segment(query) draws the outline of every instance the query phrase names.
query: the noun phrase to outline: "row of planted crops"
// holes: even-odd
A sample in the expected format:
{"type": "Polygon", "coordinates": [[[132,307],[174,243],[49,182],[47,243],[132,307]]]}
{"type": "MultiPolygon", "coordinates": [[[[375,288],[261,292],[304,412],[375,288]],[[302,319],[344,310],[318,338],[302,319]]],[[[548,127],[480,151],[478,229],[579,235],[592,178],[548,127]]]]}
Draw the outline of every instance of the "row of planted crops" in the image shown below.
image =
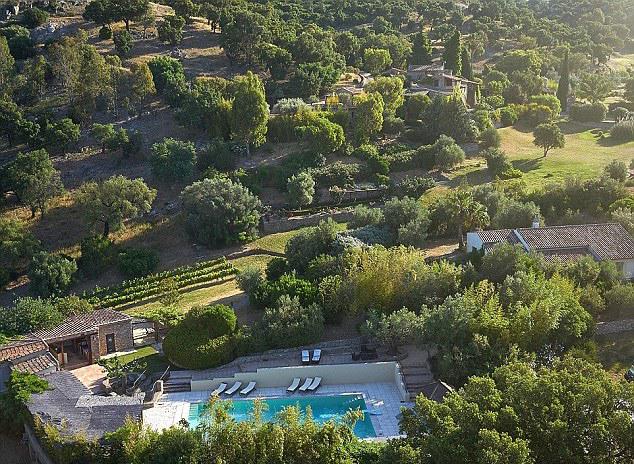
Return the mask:
{"type": "Polygon", "coordinates": [[[83,296],[96,307],[107,307],[114,308],[133,303],[137,303],[150,298],[158,298],[168,290],[164,284],[165,279],[171,279],[176,285],[180,289],[199,284],[214,283],[219,283],[238,273],[234,266],[223,257],[218,259],[202,262],[125,281],[118,285],[104,288],[96,287],[94,291],[83,296]]]}

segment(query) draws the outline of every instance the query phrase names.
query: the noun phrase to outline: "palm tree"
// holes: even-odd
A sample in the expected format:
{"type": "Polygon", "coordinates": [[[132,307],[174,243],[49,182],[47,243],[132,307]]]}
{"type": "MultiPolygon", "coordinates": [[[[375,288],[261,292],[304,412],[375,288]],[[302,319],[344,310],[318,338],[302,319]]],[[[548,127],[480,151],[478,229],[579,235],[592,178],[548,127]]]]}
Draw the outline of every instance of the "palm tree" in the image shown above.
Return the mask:
{"type": "Polygon", "coordinates": [[[457,225],[458,239],[459,247],[464,249],[464,232],[474,229],[485,227],[489,222],[489,217],[484,205],[476,201],[471,190],[464,188],[460,188],[451,193],[450,199],[450,203],[453,207],[451,214],[451,218],[457,225]]]}

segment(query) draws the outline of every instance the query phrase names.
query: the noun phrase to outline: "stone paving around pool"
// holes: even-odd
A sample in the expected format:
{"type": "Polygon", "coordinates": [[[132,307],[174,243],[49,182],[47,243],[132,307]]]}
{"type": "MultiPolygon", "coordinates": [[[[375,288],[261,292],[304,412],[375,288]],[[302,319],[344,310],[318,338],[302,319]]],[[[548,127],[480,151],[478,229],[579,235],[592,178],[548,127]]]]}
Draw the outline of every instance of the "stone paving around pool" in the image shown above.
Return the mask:
{"type": "MultiPolygon", "coordinates": [[[[363,394],[374,429],[379,440],[399,435],[398,418],[402,407],[411,407],[412,403],[402,402],[400,392],[394,383],[370,383],[366,384],[322,385],[317,391],[309,394],[303,393],[287,393],[285,388],[276,387],[256,389],[253,393],[245,397],[237,393],[233,396],[221,395],[221,399],[259,398],[323,396],[350,393],[359,393],[363,394]]],[[[176,424],[182,419],[187,419],[189,415],[189,403],[206,402],[210,394],[210,391],[196,391],[192,392],[172,393],[165,394],[153,407],[143,412],[143,422],[155,430],[161,430],[176,424]]]]}

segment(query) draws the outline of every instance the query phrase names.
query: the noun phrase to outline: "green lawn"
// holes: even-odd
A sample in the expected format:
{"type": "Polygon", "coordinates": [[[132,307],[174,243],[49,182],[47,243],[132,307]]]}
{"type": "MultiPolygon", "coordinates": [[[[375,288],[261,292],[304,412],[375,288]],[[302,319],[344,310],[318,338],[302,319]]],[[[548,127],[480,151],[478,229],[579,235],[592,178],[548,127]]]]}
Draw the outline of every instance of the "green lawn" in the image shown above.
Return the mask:
{"type": "Polygon", "coordinates": [[[120,356],[119,355],[119,360],[125,365],[137,359],[146,365],[147,374],[158,372],[163,372],[168,367],[169,363],[165,357],[157,352],[152,346],[146,346],[132,353],[120,356]]]}
{"type": "MultiPolygon", "coordinates": [[[[592,178],[600,174],[604,166],[614,159],[621,160],[628,165],[634,157],[634,142],[623,144],[612,144],[609,138],[600,139],[597,133],[601,130],[607,134],[609,125],[594,125],[571,122],[562,122],[560,126],[565,134],[566,144],[564,148],[551,150],[545,159],[541,149],[533,145],[533,135],[530,129],[511,127],[500,129],[502,140],[501,148],[506,152],[514,166],[524,173],[523,178],[530,188],[537,188],[551,181],[560,182],[569,177],[592,178]]],[[[486,169],[486,163],[480,159],[468,160],[464,167],[455,171],[452,176],[455,184],[465,181],[474,185],[492,180],[486,169]]]]}

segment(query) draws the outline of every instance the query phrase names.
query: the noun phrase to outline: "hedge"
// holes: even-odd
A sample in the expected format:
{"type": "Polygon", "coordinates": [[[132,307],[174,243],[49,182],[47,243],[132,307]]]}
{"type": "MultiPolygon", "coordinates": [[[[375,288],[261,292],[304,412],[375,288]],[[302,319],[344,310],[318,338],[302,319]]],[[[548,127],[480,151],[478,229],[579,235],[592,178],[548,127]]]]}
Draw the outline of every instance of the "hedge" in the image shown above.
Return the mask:
{"type": "Polygon", "coordinates": [[[575,121],[582,122],[600,122],[604,120],[607,114],[607,107],[601,102],[591,104],[575,103],[570,107],[570,118],[575,121]]]}
{"type": "Polygon", "coordinates": [[[233,309],[224,305],[212,305],[214,306],[195,307],[190,310],[182,321],[167,334],[163,342],[163,349],[165,354],[172,363],[182,368],[193,369],[201,369],[215,367],[229,362],[234,358],[236,342],[234,336],[236,330],[237,318],[233,309]]]}

